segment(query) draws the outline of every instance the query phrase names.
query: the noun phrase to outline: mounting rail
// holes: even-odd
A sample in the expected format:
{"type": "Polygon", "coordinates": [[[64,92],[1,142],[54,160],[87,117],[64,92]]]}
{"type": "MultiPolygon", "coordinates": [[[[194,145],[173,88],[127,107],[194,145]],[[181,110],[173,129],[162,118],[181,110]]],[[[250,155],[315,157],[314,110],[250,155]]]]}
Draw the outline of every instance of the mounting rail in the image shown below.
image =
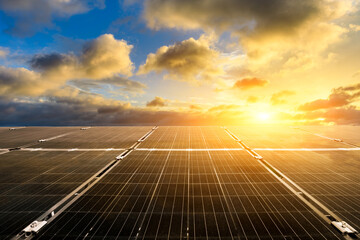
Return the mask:
{"type": "MultiPolygon", "coordinates": [[[[118,156],[115,159],[100,170],[78,187],[56,204],[23,229],[22,231],[12,238],[12,240],[25,239],[31,239],[37,235],[39,231],[50,223],[71,205],[84,194],[90,189],[102,178],[108,173],[120,162],[134,150],[142,141],[137,141],[134,145],[127,149],[118,156]]],[[[156,126],[143,136],[139,140],[144,140],[152,134],[157,128],[156,126]]]]}
{"type": "Polygon", "coordinates": [[[343,220],[333,212],[325,206],[310,194],[273,166],[257,153],[240,140],[239,140],[237,136],[232,133],[224,126],[224,130],[236,141],[255,159],[275,177],[301,200],[315,212],[319,216],[329,224],[331,225],[341,233],[344,238],[348,240],[353,239],[359,239],[360,237],[359,232],[343,220]]]}

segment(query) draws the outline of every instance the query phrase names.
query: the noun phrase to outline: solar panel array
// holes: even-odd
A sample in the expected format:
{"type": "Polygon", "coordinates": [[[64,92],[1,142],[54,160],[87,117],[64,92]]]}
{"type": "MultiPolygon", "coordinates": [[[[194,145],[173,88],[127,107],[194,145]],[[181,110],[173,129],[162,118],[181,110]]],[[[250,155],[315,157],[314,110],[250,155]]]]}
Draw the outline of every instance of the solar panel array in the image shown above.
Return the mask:
{"type": "Polygon", "coordinates": [[[360,181],[359,172],[360,148],[356,145],[360,137],[343,132],[343,142],[337,140],[336,136],[317,133],[314,129],[302,129],[263,127],[233,127],[228,130],[218,127],[160,127],[153,130],[149,127],[92,127],[84,131],[79,128],[24,128],[13,130],[0,129],[0,191],[0,239],[10,239],[20,233],[23,229],[50,209],[55,209],[43,228],[29,236],[38,239],[75,239],[79,238],[104,239],[296,239],[343,239],[342,235],[314,209],[313,205],[287,185],[270,166],[286,176],[340,218],[358,230],[360,215],[360,181]],[[67,198],[74,199],[57,213],[58,203],[67,198]],[[253,156],[254,151],[265,159],[267,164],[253,156]],[[24,146],[23,148],[10,151],[5,148],[24,146]],[[6,137],[13,139],[10,145],[5,142],[6,137]],[[116,159],[123,151],[123,157],[116,159]],[[23,130],[24,138],[20,137],[23,130]],[[48,138],[43,142],[37,141],[48,138]],[[15,144],[18,138],[19,145],[15,144]]]}

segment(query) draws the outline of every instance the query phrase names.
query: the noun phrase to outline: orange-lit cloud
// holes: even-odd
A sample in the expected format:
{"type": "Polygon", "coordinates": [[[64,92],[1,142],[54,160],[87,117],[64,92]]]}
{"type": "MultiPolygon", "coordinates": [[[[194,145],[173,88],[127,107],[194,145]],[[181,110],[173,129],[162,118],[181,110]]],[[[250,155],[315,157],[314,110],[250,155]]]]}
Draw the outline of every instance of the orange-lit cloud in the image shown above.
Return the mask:
{"type": "Polygon", "coordinates": [[[360,124],[360,109],[354,104],[359,100],[360,96],[360,84],[355,84],[349,86],[343,87],[339,87],[332,90],[332,92],[327,99],[318,99],[314,101],[303,104],[297,109],[301,112],[297,112],[291,119],[296,121],[299,120],[315,124],[318,123],[325,123],[348,124],[360,124]]]}
{"type": "Polygon", "coordinates": [[[353,106],[347,106],[349,107],[327,109],[323,111],[319,110],[306,112],[297,114],[291,118],[288,118],[295,121],[302,120],[302,124],[315,124],[330,123],[334,123],[339,125],[348,124],[353,124],[360,125],[360,110],[353,106]]]}
{"type": "Polygon", "coordinates": [[[342,87],[334,89],[327,99],[320,99],[310,102],[304,104],[299,107],[299,110],[304,111],[312,111],[320,109],[325,109],[329,108],[340,107],[348,105],[359,98],[360,96],[360,84],[356,84],[356,85],[346,87],[342,87]]]}
{"type": "Polygon", "coordinates": [[[234,85],[233,84],[233,89],[237,89],[246,90],[257,87],[262,87],[266,86],[269,82],[269,81],[263,79],[257,78],[244,78],[244,79],[236,81],[234,85]]]}
{"type": "Polygon", "coordinates": [[[286,98],[295,94],[295,92],[293,91],[285,90],[273,94],[271,97],[270,101],[272,105],[278,105],[287,103],[287,99],[286,98]]]}
{"type": "Polygon", "coordinates": [[[202,110],[202,107],[198,105],[194,104],[190,104],[192,105],[189,105],[189,108],[192,110],[202,110]]]}

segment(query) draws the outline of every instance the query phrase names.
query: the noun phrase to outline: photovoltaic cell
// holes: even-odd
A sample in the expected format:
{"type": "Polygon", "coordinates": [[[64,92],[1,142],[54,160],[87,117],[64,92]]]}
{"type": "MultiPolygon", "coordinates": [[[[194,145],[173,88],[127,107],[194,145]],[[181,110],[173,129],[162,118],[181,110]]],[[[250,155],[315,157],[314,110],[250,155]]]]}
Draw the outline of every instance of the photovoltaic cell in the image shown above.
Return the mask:
{"type": "Polygon", "coordinates": [[[265,152],[258,151],[267,161],[286,175],[306,191],[313,196],[355,228],[359,230],[360,223],[360,152],[336,152],[332,151],[324,152],[303,152],[299,153],[287,152],[265,152]]]}
{"type": "Polygon", "coordinates": [[[25,128],[21,128],[14,130],[9,130],[9,128],[0,132],[0,148],[10,148],[19,147],[28,144],[35,144],[38,140],[53,137],[59,135],[76,131],[81,128],[77,127],[27,127],[25,128]]]}
{"type": "Polygon", "coordinates": [[[195,238],[200,239],[231,239],[239,237],[253,239],[278,239],[288,236],[300,238],[337,239],[338,235],[256,161],[244,152],[139,152],[135,151],[126,158],[63,214],[56,219],[39,237],[41,239],[81,237],[114,239],[116,238],[163,239],[195,238]]]}
{"type": "Polygon", "coordinates": [[[151,129],[151,127],[93,127],[86,130],[80,130],[66,136],[49,141],[38,143],[32,147],[36,148],[87,148],[128,148],[134,144],[134,143],[151,129]]]}
{"type": "Polygon", "coordinates": [[[74,190],[108,163],[114,159],[114,153],[102,152],[84,152],[80,153],[72,152],[12,152],[0,156],[0,239],[5,239],[14,236],[29,224],[68,194],[74,190]]]}
{"type": "Polygon", "coordinates": [[[238,148],[240,147],[222,128],[218,127],[160,127],[145,141],[141,144],[141,148],[163,148],[184,149],[189,148],[193,149],[212,148],[238,148]]]}
{"type": "Polygon", "coordinates": [[[360,147],[360,126],[349,126],[345,125],[339,126],[334,125],[336,126],[301,126],[301,129],[311,132],[315,134],[318,134],[326,136],[337,139],[340,139],[351,144],[352,144],[356,145],[360,147]]]}
{"type": "MultiPolygon", "coordinates": [[[[294,239],[339,239],[343,237],[329,225],[246,151],[221,127],[159,127],[133,151],[116,165],[68,208],[40,231],[36,239],[70,239],[81,238],[104,239],[294,239]]],[[[0,239],[10,238],[79,186],[114,159],[120,152],[104,150],[109,148],[128,148],[153,127],[94,127],[84,130],[76,128],[23,128],[15,130],[0,127],[0,148],[16,147],[31,143],[31,148],[43,148],[38,151],[15,151],[0,155],[0,239]],[[67,151],[75,148],[104,149],[96,152],[67,151]],[[46,138],[51,139],[37,144],[37,140],[46,138]]],[[[359,229],[359,182],[359,152],[353,146],[332,140],[338,138],[353,144],[357,143],[358,137],[347,128],[328,127],[320,130],[308,128],[301,129],[269,127],[234,127],[228,128],[250,148],[276,148],[265,151],[255,150],[262,156],[301,187],[357,229],[359,229]],[[303,151],[276,151],[277,148],[323,148],[321,152],[303,151]],[[352,152],[344,149],[352,147],[352,152]]]]}
{"type": "Polygon", "coordinates": [[[295,129],[287,126],[264,126],[248,127],[244,126],[242,127],[229,127],[229,130],[239,137],[245,144],[251,148],[346,148],[350,146],[317,136],[299,129],[295,129]]]}

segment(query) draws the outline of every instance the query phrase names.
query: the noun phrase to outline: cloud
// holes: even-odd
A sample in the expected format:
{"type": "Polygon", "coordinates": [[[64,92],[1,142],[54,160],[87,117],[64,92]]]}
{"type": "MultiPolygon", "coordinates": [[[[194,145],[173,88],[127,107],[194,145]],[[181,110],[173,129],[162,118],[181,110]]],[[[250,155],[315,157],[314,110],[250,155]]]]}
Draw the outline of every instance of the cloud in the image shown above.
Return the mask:
{"type": "Polygon", "coordinates": [[[85,75],[92,76],[96,79],[97,78],[102,78],[106,76],[111,76],[114,74],[123,74],[128,76],[132,75],[132,71],[133,67],[129,55],[133,46],[128,44],[123,40],[116,40],[112,34],[104,34],[94,40],[89,42],[85,45],[84,49],[80,58],[85,75]]]}
{"type": "Polygon", "coordinates": [[[164,28],[197,29],[201,28],[206,29],[211,29],[215,28],[218,31],[225,31],[231,29],[244,31],[263,32],[292,32],[294,28],[297,28],[317,14],[321,11],[321,5],[324,1],[305,0],[301,1],[291,0],[293,1],[285,1],[277,0],[273,1],[261,0],[230,0],[226,1],[216,0],[203,1],[177,0],[168,1],[164,0],[149,0],[145,2],[145,8],[144,17],[147,22],[148,26],[155,29],[164,28]]]}
{"type": "Polygon", "coordinates": [[[213,79],[216,76],[223,74],[222,69],[218,66],[219,56],[219,52],[211,48],[209,40],[203,36],[197,40],[190,38],[181,42],[178,42],[170,46],[163,46],[158,49],[156,53],[152,53],[148,55],[145,64],[141,65],[139,68],[138,74],[146,74],[153,71],[157,73],[165,72],[167,73],[166,77],[182,81],[196,82],[213,79]]]}
{"type": "Polygon", "coordinates": [[[136,94],[137,93],[144,93],[144,89],[148,88],[147,87],[146,85],[140,82],[118,76],[113,76],[115,77],[100,79],[102,80],[96,80],[84,79],[71,81],[70,83],[84,90],[88,91],[91,89],[97,89],[102,88],[102,85],[110,85],[119,88],[124,91],[136,94]]]}
{"type": "Polygon", "coordinates": [[[57,53],[36,55],[29,61],[30,69],[20,68],[0,67],[0,93],[4,96],[38,96],[45,93],[46,91],[55,89],[62,86],[71,80],[77,80],[78,85],[82,79],[87,79],[83,81],[94,80],[109,84],[113,84],[121,87],[125,90],[139,91],[144,88],[144,84],[129,80],[127,81],[118,75],[123,75],[127,76],[131,75],[133,65],[129,56],[132,46],[127,44],[124,40],[117,40],[110,34],[105,34],[85,44],[83,51],[78,56],[72,53],[66,54],[57,53]]]}
{"type": "Polygon", "coordinates": [[[355,106],[350,106],[350,107],[339,109],[331,109],[324,113],[323,116],[328,122],[335,122],[335,123],[340,125],[345,124],[355,124],[360,125],[360,111],[358,108],[357,110],[355,106]]]}
{"type": "Polygon", "coordinates": [[[327,99],[318,99],[314,101],[306,103],[300,106],[299,106],[298,110],[303,111],[312,111],[322,109],[341,107],[346,106],[358,99],[360,96],[360,84],[350,86],[346,87],[340,87],[332,90],[332,92],[327,99]]]}
{"type": "Polygon", "coordinates": [[[257,78],[244,78],[244,79],[236,81],[234,85],[233,84],[233,89],[237,89],[246,90],[256,87],[262,87],[266,86],[269,82],[269,81],[257,78]]]}
{"type": "Polygon", "coordinates": [[[17,95],[24,96],[22,95],[29,96],[40,95],[47,89],[53,86],[53,82],[42,79],[41,74],[24,68],[8,68],[0,65],[0,95],[4,97],[5,96],[12,96],[17,95]]]}
{"type": "Polygon", "coordinates": [[[356,78],[360,76],[360,71],[355,72],[352,76],[354,78],[356,78]]]}
{"type": "Polygon", "coordinates": [[[63,126],[80,125],[217,125],[232,124],[242,119],[236,108],[220,107],[211,111],[204,112],[193,109],[189,111],[155,111],[150,108],[145,108],[133,107],[128,103],[116,100],[106,99],[97,94],[92,94],[68,87],[57,90],[51,93],[51,97],[19,99],[14,99],[10,101],[0,98],[0,125],[59,125],[63,126]]]}
{"type": "Polygon", "coordinates": [[[294,95],[296,93],[293,91],[285,90],[273,94],[271,97],[270,101],[272,105],[276,105],[285,104],[287,102],[287,98],[290,96],[294,95]]]}
{"type": "Polygon", "coordinates": [[[271,1],[265,0],[213,0],[203,1],[181,0],[149,0],[144,2],[144,11],[143,16],[149,28],[158,30],[164,28],[187,30],[202,30],[208,33],[215,31],[218,36],[228,32],[238,43],[248,58],[252,60],[252,64],[262,66],[266,63],[274,64],[274,60],[287,62],[287,58],[291,58],[287,65],[297,64],[300,69],[302,62],[311,60],[315,63],[308,63],[308,67],[314,66],[321,56],[320,53],[331,45],[340,41],[348,29],[335,21],[347,14],[356,10],[352,0],[336,0],[332,1],[324,0],[275,0],[271,1]]]}
{"type": "Polygon", "coordinates": [[[162,107],[166,106],[166,104],[167,100],[161,97],[156,96],[154,99],[146,104],[147,107],[162,107]]]}
{"type": "Polygon", "coordinates": [[[71,55],[56,53],[53,53],[49,54],[42,54],[36,55],[29,61],[31,68],[41,71],[55,71],[59,68],[64,67],[72,68],[77,62],[76,56],[71,54],[71,55]]]}
{"type": "Polygon", "coordinates": [[[14,25],[10,27],[5,31],[13,35],[23,37],[30,36],[45,27],[51,27],[53,18],[65,18],[70,16],[87,12],[94,8],[105,8],[104,0],[30,0],[32,1],[24,0],[0,0],[0,9],[15,20],[14,25]]]}
{"type": "Polygon", "coordinates": [[[360,125],[360,111],[354,103],[359,100],[360,96],[360,83],[349,86],[341,87],[332,89],[331,93],[327,99],[318,99],[304,104],[299,106],[296,114],[291,116],[291,114],[285,117],[293,121],[298,121],[302,123],[313,124],[322,124],[326,123],[337,124],[349,124],[360,125]]]}
{"type": "Polygon", "coordinates": [[[355,32],[360,31],[360,25],[353,24],[349,24],[349,28],[353,31],[355,32]]]}
{"type": "Polygon", "coordinates": [[[194,110],[195,111],[204,109],[200,106],[195,104],[190,104],[189,106],[190,110],[194,110]]]}
{"type": "Polygon", "coordinates": [[[259,101],[259,98],[255,96],[249,96],[246,101],[248,103],[255,103],[259,101]]]}
{"type": "Polygon", "coordinates": [[[0,59],[3,58],[5,58],[9,53],[9,49],[4,47],[1,47],[0,45],[0,59]]]}
{"type": "Polygon", "coordinates": [[[83,49],[79,56],[72,54],[62,54],[56,53],[35,55],[30,61],[30,66],[34,69],[45,73],[49,75],[57,75],[68,76],[68,78],[80,78],[99,79],[113,76],[116,74],[120,74],[128,76],[132,75],[133,64],[129,56],[133,46],[128,44],[123,40],[116,40],[112,34],[104,34],[93,40],[88,42],[84,45],[83,49]]]}
{"type": "Polygon", "coordinates": [[[360,110],[358,109],[354,106],[346,106],[348,107],[340,108],[334,108],[323,110],[311,111],[297,114],[291,119],[296,120],[304,120],[309,123],[311,124],[316,123],[334,123],[340,125],[345,125],[349,124],[356,125],[360,125],[360,110]]]}

